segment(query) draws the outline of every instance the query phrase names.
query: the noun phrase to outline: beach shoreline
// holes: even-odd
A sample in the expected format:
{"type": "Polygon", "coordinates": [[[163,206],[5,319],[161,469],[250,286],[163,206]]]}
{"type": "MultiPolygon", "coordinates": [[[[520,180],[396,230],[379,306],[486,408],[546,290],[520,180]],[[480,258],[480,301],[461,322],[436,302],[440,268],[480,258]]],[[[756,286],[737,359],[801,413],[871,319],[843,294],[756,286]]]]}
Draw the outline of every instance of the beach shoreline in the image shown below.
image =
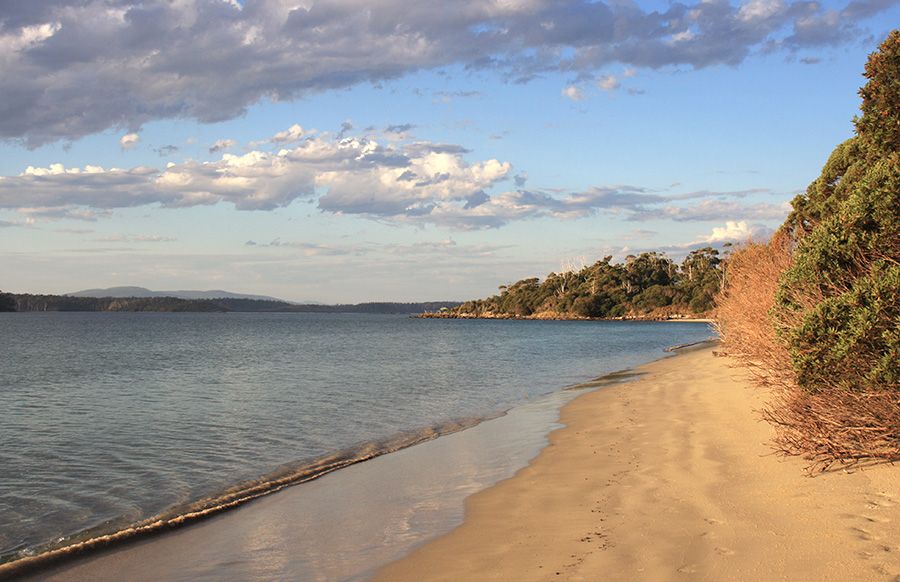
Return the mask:
{"type": "MultiPolygon", "coordinates": [[[[22,395],[48,411],[35,417],[28,406],[18,406],[4,427],[16,445],[4,499],[29,499],[29,505],[8,503],[0,531],[0,578],[27,570],[41,571],[55,559],[82,561],[146,538],[163,539],[190,522],[205,522],[261,496],[349,465],[392,451],[475,424],[607,372],[629,368],[660,356],[666,346],[710,336],[703,324],[584,326],[466,322],[452,324],[357,316],[334,320],[330,317],[242,315],[234,322],[191,314],[144,316],[57,313],[15,317],[23,334],[38,329],[54,340],[41,345],[39,358],[60,389],[53,400],[31,383],[23,366],[8,365],[6,370],[23,385],[22,395]],[[113,318],[122,332],[141,337],[112,367],[116,382],[106,381],[112,374],[98,351],[96,361],[82,358],[77,377],[57,354],[84,353],[70,337],[87,327],[89,336],[108,337],[113,318]],[[210,326],[203,338],[228,335],[229,343],[185,341],[173,366],[158,366],[194,326],[210,326]],[[59,435],[60,446],[47,450],[27,448],[30,426],[59,435]],[[286,335],[302,340],[314,335],[320,348],[299,350],[280,340],[286,335]],[[82,423],[74,410],[95,410],[104,422],[82,423]],[[110,449],[129,464],[106,462],[110,449]],[[73,486],[54,489],[52,484],[71,478],[73,486]],[[44,507],[63,508],[45,519],[44,507]],[[35,463],[45,454],[55,457],[52,463],[35,463]],[[139,408],[128,404],[136,398],[148,405],[139,408]],[[372,333],[357,333],[360,325],[372,333]],[[297,357],[275,357],[285,352],[297,357]]],[[[544,439],[558,416],[558,406],[542,425],[525,429],[544,439]]],[[[459,522],[434,530],[441,534],[459,522]]]]}
{"type": "Polygon", "coordinates": [[[594,317],[580,316],[567,313],[541,312],[529,315],[519,315],[504,313],[495,313],[489,312],[477,314],[467,313],[459,313],[451,311],[442,311],[440,312],[425,312],[412,315],[411,317],[417,319],[448,319],[471,320],[504,320],[527,321],[564,321],[587,322],[655,322],[710,323],[715,323],[715,318],[707,315],[691,316],[680,314],[654,315],[655,314],[622,316],[616,317],[594,317]]]}
{"type": "Polygon", "coordinates": [[[453,529],[462,522],[465,497],[512,476],[547,445],[547,435],[557,427],[560,407],[587,391],[631,381],[640,375],[628,368],[563,388],[471,426],[342,468],[296,487],[284,487],[276,493],[180,525],[187,527],[162,527],[127,535],[0,565],[0,579],[75,581],[134,580],[187,580],[198,574],[221,580],[286,578],[306,580],[366,580],[380,567],[402,557],[417,546],[453,529]],[[278,566],[271,565],[270,555],[281,555],[278,566]],[[263,533],[267,542],[260,548],[258,540],[263,533]]]}
{"type": "Polygon", "coordinates": [[[766,445],[773,431],[756,413],[765,400],[765,390],[751,386],[746,371],[731,367],[728,358],[713,357],[713,349],[706,346],[636,368],[643,376],[632,382],[584,394],[562,407],[560,421],[565,426],[550,435],[550,443],[532,462],[513,477],[468,498],[463,525],[380,570],[374,580],[736,580],[897,580],[900,570],[900,467],[885,465],[854,468],[810,476],[802,459],[775,457],[766,445]]]}

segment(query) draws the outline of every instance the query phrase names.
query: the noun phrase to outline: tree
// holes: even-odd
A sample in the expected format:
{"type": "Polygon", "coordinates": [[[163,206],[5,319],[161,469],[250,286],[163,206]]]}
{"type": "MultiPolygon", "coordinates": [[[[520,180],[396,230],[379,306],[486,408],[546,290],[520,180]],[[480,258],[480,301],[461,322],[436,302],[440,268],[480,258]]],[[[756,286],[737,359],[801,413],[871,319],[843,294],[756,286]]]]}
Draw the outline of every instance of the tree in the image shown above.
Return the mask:
{"type": "Polygon", "coordinates": [[[0,292],[0,312],[11,312],[17,310],[17,306],[15,298],[13,295],[6,293],[0,292]]]}
{"type": "Polygon", "coordinates": [[[800,385],[813,391],[835,386],[856,391],[900,386],[900,226],[900,47],[900,31],[894,30],[871,56],[866,67],[867,84],[860,90],[862,116],[855,120],[856,136],[837,146],[824,167],[821,176],[796,198],[785,229],[795,240],[794,263],[783,275],[772,313],[780,336],[788,348],[800,385]]]}

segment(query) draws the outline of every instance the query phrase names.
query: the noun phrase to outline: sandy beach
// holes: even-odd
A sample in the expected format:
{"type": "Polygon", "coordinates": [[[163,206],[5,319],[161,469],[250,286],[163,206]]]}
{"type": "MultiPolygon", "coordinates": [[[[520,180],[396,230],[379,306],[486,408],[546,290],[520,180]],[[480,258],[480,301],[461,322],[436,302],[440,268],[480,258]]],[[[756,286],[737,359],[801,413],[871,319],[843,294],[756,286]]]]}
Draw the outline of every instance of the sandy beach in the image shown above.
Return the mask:
{"type": "Polygon", "coordinates": [[[549,447],[516,476],[467,499],[464,525],[380,570],[377,581],[462,580],[734,580],[849,581],[900,579],[900,466],[884,465],[808,476],[802,459],[776,457],[766,445],[772,430],[755,412],[764,402],[765,391],[751,386],[744,371],[729,367],[728,358],[714,357],[712,348],[703,348],[643,366],[640,380],[588,393],[563,407],[560,420],[567,426],[551,434],[549,447]]]}

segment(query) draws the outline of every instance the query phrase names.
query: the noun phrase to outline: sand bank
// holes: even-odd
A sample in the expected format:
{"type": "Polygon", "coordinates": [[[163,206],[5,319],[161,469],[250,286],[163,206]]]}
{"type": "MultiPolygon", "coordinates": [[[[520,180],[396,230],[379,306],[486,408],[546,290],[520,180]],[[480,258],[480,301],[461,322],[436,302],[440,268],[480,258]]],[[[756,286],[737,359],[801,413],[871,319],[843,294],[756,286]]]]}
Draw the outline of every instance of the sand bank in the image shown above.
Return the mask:
{"type": "Polygon", "coordinates": [[[763,404],[764,391],[750,386],[745,374],[705,348],[641,367],[647,374],[637,381],[586,394],[563,407],[561,421],[568,426],[551,434],[549,447],[516,476],[467,499],[464,525],[378,572],[378,581],[425,580],[622,580],[797,581],[900,580],[900,466],[885,465],[807,477],[802,459],[773,457],[766,445],[772,430],[753,412],[763,404]]]}

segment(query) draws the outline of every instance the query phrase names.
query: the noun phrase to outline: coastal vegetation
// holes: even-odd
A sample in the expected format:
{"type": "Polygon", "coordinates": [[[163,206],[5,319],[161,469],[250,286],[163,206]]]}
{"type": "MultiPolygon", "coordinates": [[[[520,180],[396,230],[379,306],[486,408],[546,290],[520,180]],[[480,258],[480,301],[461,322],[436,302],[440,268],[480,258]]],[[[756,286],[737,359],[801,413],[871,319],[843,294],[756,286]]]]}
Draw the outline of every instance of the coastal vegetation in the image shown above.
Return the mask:
{"type": "Polygon", "coordinates": [[[729,260],[729,278],[718,301],[718,324],[726,350],[750,368],[760,382],[776,387],[775,398],[764,413],[777,427],[776,447],[784,453],[804,455],[820,468],[867,459],[900,460],[900,215],[900,31],[894,30],[869,59],[865,69],[866,85],[860,90],[862,115],[855,119],[855,136],[836,147],[816,180],[792,201],[792,211],[771,242],[745,244],[729,260]]]}
{"type": "Polygon", "coordinates": [[[429,316],[463,318],[469,317],[504,318],[508,317],[562,319],[599,318],[665,318],[684,315],[703,316],[714,307],[714,299],[724,276],[723,264],[718,250],[707,246],[690,252],[680,266],[662,253],[648,252],[627,256],[624,262],[614,262],[610,255],[590,265],[575,268],[570,265],[541,279],[527,278],[499,288],[499,294],[483,299],[468,301],[456,308],[429,316]]]}
{"type": "Polygon", "coordinates": [[[8,312],[16,310],[16,302],[14,297],[10,294],[0,292],[0,312],[8,312]]]}
{"type": "Polygon", "coordinates": [[[24,294],[0,293],[0,311],[74,311],[103,312],[118,311],[141,312],[302,312],[329,313],[408,314],[457,306],[459,302],[427,302],[421,303],[373,302],[354,304],[323,305],[319,304],[296,304],[280,301],[228,297],[213,299],[187,299],[172,297],[79,297],[64,295],[24,294]]]}

